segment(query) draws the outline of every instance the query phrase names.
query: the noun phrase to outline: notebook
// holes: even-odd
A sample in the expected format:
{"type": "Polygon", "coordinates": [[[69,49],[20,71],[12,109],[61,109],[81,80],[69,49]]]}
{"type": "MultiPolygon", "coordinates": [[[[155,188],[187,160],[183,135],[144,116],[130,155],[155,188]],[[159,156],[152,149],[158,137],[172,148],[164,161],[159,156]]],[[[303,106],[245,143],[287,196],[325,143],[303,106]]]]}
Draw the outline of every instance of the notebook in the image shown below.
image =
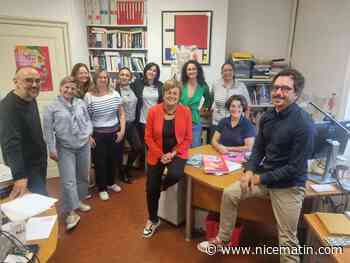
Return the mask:
{"type": "Polygon", "coordinates": [[[325,213],[317,212],[316,214],[325,227],[331,236],[332,235],[343,235],[350,236],[350,220],[343,214],[329,213],[325,213]]]}

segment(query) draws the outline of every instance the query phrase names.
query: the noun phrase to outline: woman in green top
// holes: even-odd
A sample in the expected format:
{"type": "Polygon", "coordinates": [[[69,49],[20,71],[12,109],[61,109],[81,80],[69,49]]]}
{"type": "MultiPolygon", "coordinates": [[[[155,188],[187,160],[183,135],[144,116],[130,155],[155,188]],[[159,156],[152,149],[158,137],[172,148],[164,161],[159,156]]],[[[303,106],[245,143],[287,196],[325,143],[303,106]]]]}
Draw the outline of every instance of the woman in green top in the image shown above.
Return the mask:
{"type": "Polygon", "coordinates": [[[181,104],[188,106],[192,113],[192,143],[191,147],[196,147],[201,145],[201,128],[202,130],[200,115],[200,111],[206,111],[210,108],[211,100],[210,95],[209,88],[205,80],[203,70],[201,66],[197,61],[193,60],[188,60],[184,65],[182,69],[181,78],[183,85],[180,101],[181,104]],[[204,104],[200,109],[201,99],[204,98],[204,104]]]}

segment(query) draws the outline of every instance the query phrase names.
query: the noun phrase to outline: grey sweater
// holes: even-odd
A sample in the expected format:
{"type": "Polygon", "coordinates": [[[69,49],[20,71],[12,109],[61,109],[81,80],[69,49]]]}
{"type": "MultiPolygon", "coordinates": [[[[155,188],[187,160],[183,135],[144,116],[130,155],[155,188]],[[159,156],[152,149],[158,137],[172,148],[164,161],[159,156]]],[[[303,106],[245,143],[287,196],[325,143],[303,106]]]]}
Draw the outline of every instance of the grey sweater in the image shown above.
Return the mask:
{"type": "Polygon", "coordinates": [[[56,153],[56,144],[60,144],[64,147],[74,149],[78,149],[85,145],[89,141],[89,137],[92,133],[93,130],[92,125],[85,102],[83,100],[76,98],[73,99],[72,104],[68,103],[62,96],[58,96],[53,103],[48,106],[44,113],[43,120],[44,137],[50,153],[56,153]]]}

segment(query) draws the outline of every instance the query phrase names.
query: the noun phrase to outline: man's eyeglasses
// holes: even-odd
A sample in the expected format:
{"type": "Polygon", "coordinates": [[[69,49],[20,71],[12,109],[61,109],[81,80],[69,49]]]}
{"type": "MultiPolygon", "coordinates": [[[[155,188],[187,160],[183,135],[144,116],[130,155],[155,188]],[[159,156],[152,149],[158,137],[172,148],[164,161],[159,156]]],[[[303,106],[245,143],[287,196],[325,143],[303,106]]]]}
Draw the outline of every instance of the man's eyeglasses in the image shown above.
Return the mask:
{"type": "Polygon", "coordinates": [[[34,83],[38,85],[40,85],[42,83],[42,79],[40,78],[24,78],[24,81],[29,84],[34,84],[34,83]]]}
{"type": "Polygon", "coordinates": [[[271,89],[271,91],[276,92],[280,89],[281,89],[281,91],[285,93],[293,90],[294,88],[287,86],[281,86],[273,85],[271,89]]]}

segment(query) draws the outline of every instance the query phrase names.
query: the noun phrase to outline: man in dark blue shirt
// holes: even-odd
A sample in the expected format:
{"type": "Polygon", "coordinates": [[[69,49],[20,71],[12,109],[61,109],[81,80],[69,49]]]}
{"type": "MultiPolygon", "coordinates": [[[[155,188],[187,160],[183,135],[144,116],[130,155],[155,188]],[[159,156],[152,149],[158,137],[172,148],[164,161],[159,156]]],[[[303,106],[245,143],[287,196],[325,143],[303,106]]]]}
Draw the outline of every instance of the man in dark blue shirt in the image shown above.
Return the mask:
{"type": "Polygon", "coordinates": [[[222,245],[229,241],[231,234],[236,222],[238,206],[241,200],[252,197],[269,196],[277,224],[279,235],[279,245],[290,248],[290,253],[280,255],[280,262],[299,262],[299,256],[292,254],[293,249],[299,245],[297,237],[297,226],[304,197],[307,165],[307,160],[313,149],[314,125],[308,114],[295,103],[301,94],[304,87],[304,78],[301,73],[293,69],[285,69],[273,78],[271,95],[274,108],[263,115],[259,124],[259,129],[250,159],[247,165],[247,170],[238,182],[225,189],[222,199],[220,222],[220,228],[217,238],[211,242],[202,242],[197,247],[205,253],[211,243],[222,245]]]}

